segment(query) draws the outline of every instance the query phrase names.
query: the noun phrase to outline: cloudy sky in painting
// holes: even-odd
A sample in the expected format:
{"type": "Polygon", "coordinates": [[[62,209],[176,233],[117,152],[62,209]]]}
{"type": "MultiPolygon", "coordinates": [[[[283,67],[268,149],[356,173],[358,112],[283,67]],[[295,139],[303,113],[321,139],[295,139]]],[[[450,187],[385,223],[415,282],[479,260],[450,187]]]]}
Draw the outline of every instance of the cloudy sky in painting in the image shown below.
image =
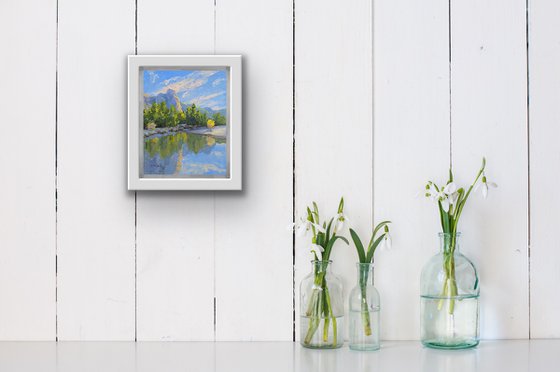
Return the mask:
{"type": "Polygon", "coordinates": [[[227,77],[226,70],[144,70],[144,94],[155,95],[166,92],[170,89],[174,90],[182,103],[189,104],[195,103],[198,107],[207,107],[217,110],[226,108],[227,77]]]}

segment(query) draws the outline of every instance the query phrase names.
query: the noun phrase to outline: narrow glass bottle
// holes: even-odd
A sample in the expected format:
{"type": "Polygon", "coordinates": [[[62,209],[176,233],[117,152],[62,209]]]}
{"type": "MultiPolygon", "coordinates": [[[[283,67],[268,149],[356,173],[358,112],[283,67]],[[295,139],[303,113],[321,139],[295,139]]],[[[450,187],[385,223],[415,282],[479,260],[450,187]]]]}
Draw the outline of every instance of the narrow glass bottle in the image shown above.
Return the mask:
{"type": "Polygon", "coordinates": [[[356,263],[358,277],[357,285],[351,290],[349,301],[349,331],[350,349],[364,351],[372,351],[380,349],[380,296],[373,284],[373,263],[356,263]]]}
{"type": "Polygon", "coordinates": [[[460,349],[474,347],[479,344],[479,282],[476,268],[472,262],[459,252],[460,233],[452,234],[440,233],[440,252],[431,258],[423,268],[421,279],[421,341],[427,347],[443,349],[460,349]]]}
{"type": "Polygon", "coordinates": [[[302,281],[300,285],[300,333],[301,343],[305,348],[328,349],[338,348],[343,345],[344,337],[344,323],[343,288],[342,281],[331,272],[331,267],[332,261],[327,261],[315,260],[311,262],[312,266],[312,271],[302,281]]]}

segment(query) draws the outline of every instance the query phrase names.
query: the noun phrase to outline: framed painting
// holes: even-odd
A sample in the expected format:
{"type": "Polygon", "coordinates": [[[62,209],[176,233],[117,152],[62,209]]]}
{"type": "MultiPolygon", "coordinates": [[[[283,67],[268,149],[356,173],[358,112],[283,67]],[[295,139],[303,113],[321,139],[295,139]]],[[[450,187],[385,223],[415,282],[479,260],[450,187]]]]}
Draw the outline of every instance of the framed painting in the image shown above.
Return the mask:
{"type": "Polygon", "coordinates": [[[136,55],[128,57],[128,190],[242,190],[242,123],[241,118],[242,70],[241,55],[175,56],[136,55]]]}

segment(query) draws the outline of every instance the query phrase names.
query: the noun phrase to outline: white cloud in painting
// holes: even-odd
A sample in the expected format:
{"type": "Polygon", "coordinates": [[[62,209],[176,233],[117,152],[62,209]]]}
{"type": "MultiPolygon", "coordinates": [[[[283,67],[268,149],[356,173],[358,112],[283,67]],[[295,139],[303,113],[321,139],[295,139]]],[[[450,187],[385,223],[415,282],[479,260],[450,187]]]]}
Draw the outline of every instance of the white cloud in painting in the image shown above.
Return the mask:
{"type": "Polygon", "coordinates": [[[153,94],[166,93],[170,89],[178,93],[195,89],[205,84],[210,76],[214,75],[218,71],[197,71],[192,73],[187,77],[167,85],[162,88],[153,94]]]}
{"type": "Polygon", "coordinates": [[[215,111],[225,109],[225,106],[216,102],[212,102],[212,103],[208,105],[208,107],[215,111]]]}
{"type": "Polygon", "coordinates": [[[204,96],[200,96],[190,100],[190,103],[194,103],[198,106],[202,106],[203,104],[208,107],[212,104],[216,104],[216,102],[215,101],[207,102],[212,99],[222,95],[226,93],[224,92],[217,92],[219,93],[215,93],[204,96]]]}
{"type": "Polygon", "coordinates": [[[182,78],[178,76],[174,76],[176,77],[173,77],[169,79],[163,80],[162,83],[164,86],[170,85],[169,84],[178,80],[182,78]]]}
{"type": "Polygon", "coordinates": [[[159,76],[156,72],[148,70],[147,72],[151,83],[155,83],[159,77],[159,76]]]}
{"type": "Polygon", "coordinates": [[[212,82],[212,86],[214,87],[218,86],[218,85],[226,80],[225,78],[219,78],[217,79],[212,82]]]}

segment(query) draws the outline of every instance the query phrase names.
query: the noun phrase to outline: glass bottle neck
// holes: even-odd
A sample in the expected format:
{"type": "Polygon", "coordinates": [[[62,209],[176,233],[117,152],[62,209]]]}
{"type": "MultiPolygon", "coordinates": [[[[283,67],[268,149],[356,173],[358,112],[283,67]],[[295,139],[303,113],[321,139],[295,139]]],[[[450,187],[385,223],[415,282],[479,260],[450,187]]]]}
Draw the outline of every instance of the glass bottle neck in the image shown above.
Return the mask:
{"type": "Polygon", "coordinates": [[[450,252],[459,253],[461,233],[452,234],[450,233],[440,233],[438,234],[440,241],[440,253],[446,253],[450,252]]]}
{"type": "Polygon", "coordinates": [[[374,264],[372,263],[357,263],[356,265],[357,269],[358,281],[360,284],[373,285],[373,274],[374,264]]]}
{"type": "Polygon", "coordinates": [[[311,260],[312,270],[313,274],[328,273],[330,274],[332,261],[311,260]]]}

